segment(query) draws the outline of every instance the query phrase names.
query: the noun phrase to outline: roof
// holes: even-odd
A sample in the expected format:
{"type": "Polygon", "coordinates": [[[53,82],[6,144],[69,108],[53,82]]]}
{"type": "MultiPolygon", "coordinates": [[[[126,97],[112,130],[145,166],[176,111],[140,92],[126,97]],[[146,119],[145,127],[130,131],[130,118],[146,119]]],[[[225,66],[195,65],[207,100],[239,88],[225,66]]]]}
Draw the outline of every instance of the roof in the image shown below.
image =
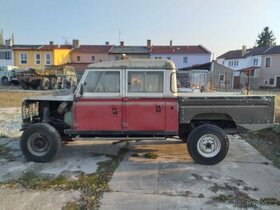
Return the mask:
{"type": "Polygon", "coordinates": [[[113,69],[111,68],[120,69],[128,69],[126,68],[133,69],[168,69],[172,70],[175,69],[175,65],[172,61],[168,60],[150,59],[127,59],[123,60],[108,62],[101,62],[88,65],[88,67],[86,68],[93,69],[100,69],[98,68],[107,69],[113,69]]]}
{"type": "Polygon", "coordinates": [[[152,46],[151,53],[154,54],[211,54],[211,52],[207,49],[201,45],[198,45],[194,46],[152,46]]]}
{"type": "Polygon", "coordinates": [[[148,54],[150,53],[150,49],[146,47],[142,46],[113,46],[111,50],[108,52],[111,54],[148,54]]]}
{"type": "Polygon", "coordinates": [[[265,51],[269,49],[269,47],[256,47],[248,49],[247,48],[247,52],[246,54],[242,56],[242,50],[232,50],[225,53],[218,57],[218,59],[222,58],[226,59],[230,59],[245,58],[251,56],[260,55],[264,54],[265,51]]]}
{"type": "Polygon", "coordinates": [[[112,47],[112,45],[80,45],[80,47],[74,49],[72,52],[77,53],[108,53],[109,51],[112,47]]]}
{"type": "Polygon", "coordinates": [[[234,71],[234,70],[227,67],[216,62],[217,61],[214,61],[206,63],[203,64],[195,65],[188,67],[178,69],[179,71],[183,71],[198,70],[206,70],[211,71],[211,69],[212,63],[216,65],[218,65],[224,68],[229,70],[234,71]]]}
{"type": "Polygon", "coordinates": [[[180,70],[184,71],[197,69],[201,70],[204,69],[202,70],[206,70],[210,71],[211,70],[211,66],[212,62],[210,62],[206,63],[197,65],[189,66],[191,67],[186,67],[178,69],[178,70],[182,71],[180,70]]]}
{"type": "Polygon", "coordinates": [[[280,54],[280,45],[276,46],[270,48],[266,50],[264,54],[266,55],[269,54],[280,54]]]}
{"type": "Polygon", "coordinates": [[[14,45],[12,48],[15,50],[46,50],[63,49],[72,49],[72,45],[14,45]]]}

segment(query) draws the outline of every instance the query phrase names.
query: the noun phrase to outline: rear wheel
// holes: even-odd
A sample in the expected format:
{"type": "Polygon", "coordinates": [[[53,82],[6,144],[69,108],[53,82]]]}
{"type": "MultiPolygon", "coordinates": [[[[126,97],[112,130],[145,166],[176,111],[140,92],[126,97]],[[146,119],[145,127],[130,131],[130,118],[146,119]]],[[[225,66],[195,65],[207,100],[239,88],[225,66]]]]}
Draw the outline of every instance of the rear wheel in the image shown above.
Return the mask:
{"type": "Polygon", "coordinates": [[[227,136],[225,132],[221,128],[214,125],[209,124],[205,124],[197,127],[191,132],[189,136],[187,145],[188,151],[192,158],[197,162],[201,164],[208,165],[213,165],[218,163],[224,159],[228,151],[229,147],[229,141],[227,136]]]}
{"type": "Polygon", "coordinates": [[[21,80],[20,82],[22,89],[26,90],[30,89],[30,87],[29,83],[25,82],[27,81],[21,80]]]}
{"type": "Polygon", "coordinates": [[[9,85],[9,81],[7,77],[3,77],[1,80],[2,85],[5,86],[9,85]]]}
{"type": "Polygon", "coordinates": [[[55,128],[48,124],[44,123],[38,123],[32,125],[25,130],[21,137],[20,143],[20,147],[22,152],[26,158],[28,160],[36,162],[49,162],[55,158],[58,155],[61,148],[61,137],[59,133],[55,128]]]}

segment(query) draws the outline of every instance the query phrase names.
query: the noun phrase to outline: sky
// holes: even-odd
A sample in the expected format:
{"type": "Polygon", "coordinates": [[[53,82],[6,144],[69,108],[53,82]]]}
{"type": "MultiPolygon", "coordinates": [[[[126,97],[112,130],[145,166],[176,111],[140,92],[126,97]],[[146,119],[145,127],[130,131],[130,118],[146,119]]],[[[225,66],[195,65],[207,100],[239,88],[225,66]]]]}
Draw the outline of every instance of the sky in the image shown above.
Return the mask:
{"type": "Polygon", "coordinates": [[[280,44],[280,0],[274,0],[0,0],[0,30],[3,30],[5,39],[9,39],[14,32],[15,44],[48,44],[50,40],[62,45],[66,39],[70,44],[73,39],[79,39],[81,44],[105,44],[106,41],[118,45],[120,41],[124,41],[125,45],[146,45],[147,39],[151,39],[153,45],[168,45],[171,39],[174,45],[196,45],[201,44],[214,53],[214,57],[233,49],[241,49],[242,45],[249,47],[254,46],[257,36],[265,26],[269,26],[274,33],[277,43],[280,44]]]}

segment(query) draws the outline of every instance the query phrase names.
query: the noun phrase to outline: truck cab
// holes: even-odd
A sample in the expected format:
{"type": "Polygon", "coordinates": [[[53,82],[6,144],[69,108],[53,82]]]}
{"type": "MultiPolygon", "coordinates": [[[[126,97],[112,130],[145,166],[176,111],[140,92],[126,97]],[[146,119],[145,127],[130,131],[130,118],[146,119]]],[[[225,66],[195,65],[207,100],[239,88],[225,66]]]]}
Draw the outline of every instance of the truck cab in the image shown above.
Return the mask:
{"type": "Polygon", "coordinates": [[[124,136],[129,137],[144,136],[148,137],[171,136],[176,136],[178,132],[178,104],[176,90],[176,72],[174,64],[170,61],[157,60],[152,63],[150,61],[146,62],[134,60],[132,61],[125,60],[115,63],[107,62],[89,65],[80,82],[80,84],[75,94],[75,99],[73,105],[73,119],[72,130],[67,132],[72,135],[80,134],[78,135],[105,136],[112,136],[117,137],[124,136]]]}

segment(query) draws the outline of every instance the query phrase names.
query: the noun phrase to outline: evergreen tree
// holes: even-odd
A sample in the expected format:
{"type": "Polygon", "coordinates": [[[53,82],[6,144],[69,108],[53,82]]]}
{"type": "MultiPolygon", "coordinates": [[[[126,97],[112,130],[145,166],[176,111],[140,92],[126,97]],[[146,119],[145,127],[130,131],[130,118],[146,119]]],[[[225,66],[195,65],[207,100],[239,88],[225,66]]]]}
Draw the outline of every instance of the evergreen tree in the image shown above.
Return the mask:
{"type": "Polygon", "coordinates": [[[276,44],[275,40],[277,39],[275,38],[273,33],[272,30],[271,31],[267,25],[260,34],[259,33],[256,41],[257,48],[258,47],[268,47],[275,46],[276,44]]]}

